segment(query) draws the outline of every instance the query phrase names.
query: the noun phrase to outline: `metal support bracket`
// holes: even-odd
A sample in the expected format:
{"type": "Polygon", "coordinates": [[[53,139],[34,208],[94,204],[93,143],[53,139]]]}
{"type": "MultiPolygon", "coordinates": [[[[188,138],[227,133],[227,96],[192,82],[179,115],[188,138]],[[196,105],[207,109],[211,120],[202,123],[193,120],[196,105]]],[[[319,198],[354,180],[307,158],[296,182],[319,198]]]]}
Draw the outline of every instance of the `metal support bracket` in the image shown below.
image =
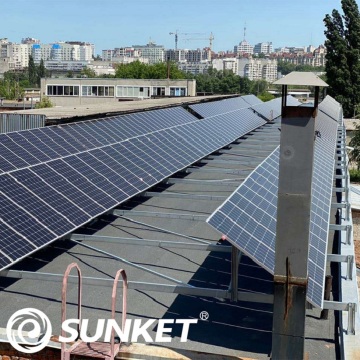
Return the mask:
{"type": "Polygon", "coordinates": [[[339,311],[348,311],[348,326],[347,333],[350,335],[355,335],[355,321],[357,308],[357,304],[355,303],[346,303],[330,301],[324,301],[324,306],[323,304],[324,309],[334,310],[339,311]]]}
{"type": "Polygon", "coordinates": [[[329,226],[329,230],[338,231],[346,231],[346,243],[347,245],[351,245],[351,241],[352,225],[344,225],[330,224],[329,226]]]}
{"type": "Polygon", "coordinates": [[[328,254],[327,257],[327,261],[330,262],[342,263],[345,262],[347,263],[347,272],[346,279],[349,280],[353,280],[353,275],[352,277],[354,265],[354,256],[352,255],[344,255],[332,254],[328,254]]]}

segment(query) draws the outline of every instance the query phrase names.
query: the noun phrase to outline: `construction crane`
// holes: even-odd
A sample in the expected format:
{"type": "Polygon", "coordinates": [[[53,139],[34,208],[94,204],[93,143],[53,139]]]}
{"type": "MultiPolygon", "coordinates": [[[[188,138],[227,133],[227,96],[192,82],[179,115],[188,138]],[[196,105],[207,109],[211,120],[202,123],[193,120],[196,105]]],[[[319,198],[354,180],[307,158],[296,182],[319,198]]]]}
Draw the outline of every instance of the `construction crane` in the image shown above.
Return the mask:
{"type": "Polygon", "coordinates": [[[185,41],[202,40],[209,40],[209,45],[210,51],[212,51],[213,41],[215,39],[213,33],[211,32],[210,36],[207,38],[191,38],[185,39],[185,41]]]}
{"type": "Polygon", "coordinates": [[[178,46],[178,36],[181,35],[204,35],[204,33],[179,33],[177,29],[175,32],[169,32],[169,35],[175,35],[175,50],[177,50],[178,46]]]}

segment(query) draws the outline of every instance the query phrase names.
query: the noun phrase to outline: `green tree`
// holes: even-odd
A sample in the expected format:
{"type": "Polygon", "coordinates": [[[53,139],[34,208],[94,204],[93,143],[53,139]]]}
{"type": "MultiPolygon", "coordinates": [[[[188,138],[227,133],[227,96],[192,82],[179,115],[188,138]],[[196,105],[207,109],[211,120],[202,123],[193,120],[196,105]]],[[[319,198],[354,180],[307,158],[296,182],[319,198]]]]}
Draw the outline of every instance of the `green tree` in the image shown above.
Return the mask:
{"type": "Polygon", "coordinates": [[[258,98],[265,102],[268,101],[269,101],[275,98],[274,95],[270,94],[270,93],[265,91],[265,92],[262,93],[258,95],[258,98]]]}
{"type": "Polygon", "coordinates": [[[93,78],[97,77],[96,76],[96,74],[94,70],[87,67],[84,67],[81,71],[81,73],[80,73],[82,77],[93,78]]]}
{"type": "Polygon", "coordinates": [[[332,96],[343,105],[344,116],[348,117],[352,116],[356,107],[360,102],[360,16],[358,6],[355,0],[342,0],[343,17],[337,10],[333,10],[331,16],[327,14],[324,21],[326,27],[325,34],[326,38],[325,45],[327,49],[327,53],[326,57],[327,61],[325,69],[329,86],[328,94],[332,96]]]}
{"type": "Polygon", "coordinates": [[[34,87],[39,86],[38,81],[38,71],[33,58],[30,54],[29,58],[28,71],[28,78],[30,86],[34,87]]]}
{"type": "Polygon", "coordinates": [[[48,97],[44,96],[41,99],[41,101],[36,103],[35,107],[36,109],[45,108],[49,108],[53,107],[53,105],[51,101],[48,97]]]}
{"type": "Polygon", "coordinates": [[[115,77],[120,78],[147,79],[165,79],[169,76],[170,79],[187,79],[187,74],[178,69],[176,63],[172,62],[166,63],[146,64],[137,61],[127,64],[119,64],[116,68],[115,77]]]}
{"type": "Polygon", "coordinates": [[[39,66],[37,70],[37,82],[40,87],[41,82],[41,78],[45,78],[47,75],[47,71],[45,67],[43,59],[41,59],[39,66]]]}

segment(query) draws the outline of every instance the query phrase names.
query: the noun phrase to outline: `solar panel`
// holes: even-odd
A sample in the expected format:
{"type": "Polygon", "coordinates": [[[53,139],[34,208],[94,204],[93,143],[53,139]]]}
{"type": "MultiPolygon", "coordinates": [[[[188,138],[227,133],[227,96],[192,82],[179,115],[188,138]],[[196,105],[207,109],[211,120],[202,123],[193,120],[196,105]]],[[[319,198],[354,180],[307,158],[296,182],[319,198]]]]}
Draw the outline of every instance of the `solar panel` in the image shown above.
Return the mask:
{"type": "Polygon", "coordinates": [[[244,100],[249,104],[252,105],[261,104],[263,101],[259,99],[259,98],[254,95],[250,94],[252,95],[247,95],[240,97],[244,100]]]}
{"type": "Polygon", "coordinates": [[[200,115],[205,118],[226,113],[230,112],[244,108],[250,108],[250,104],[241,97],[237,97],[233,98],[217,101],[209,102],[198,104],[188,106],[200,115]]]}
{"type": "Polygon", "coordinates": [[[340,107],[338,102],[330,96],[326,96],[326,97],[319,105],[319,110],[321,111],[332,118],[336,121],[340,121],[342,118],[342,108],[340,107]]]}
{"type": "MultiPolygon", "coordinates": [[[[263,161],[239,187],[209,218],[207,222],[228,237],[229,241],[273,275],[275,264],[275,251],[277,204],[279,165],[279,147],[263,161]]],[[[320,113],[316,120],[316,130],[320,132],[321,138],[316,138],[314,158],[314,173],[312,183],[312,200],[309,250],[308,273],[309,278],[307,295],[309,300],[313,305],[322,307],[326,261],[327,244],[333,182],[334,160],[338,124],[330,118],[320,113]]]]}
{"type": "MultiPolygon", "coordinates": [[[[262,116],[268,120],[272,120],[275,119],[281,115],[281,98],[277,98],[272,100],[258,104],[252,105],[251,108],[253,109],[262,116]]],[[[289,95],[288,97],[287,95],[287,105],[290,106],[297,106],[301,104],[298,100],[289,95]]]]}
{"type": "Polygon", "coordinates": [[[8,146],[0,146],[0,165],[2,172],[0,179],[0,269],[7,267],[27,255],[63,236],[135,195],[156,184],[174,173],[195,162],[260,126],[266,122],[249,109],[236,110],[228,114],[222,114],[200,121],[182,109],[175,108],[126,116],[132,119],[125,123],[117,118],[112,118],[81,123],[19,132],[11,138],[7,135],[2,135],[8,146]],[[156,123],[158,114],[160,124],[156,123]]]}
{"type": "Polygon", "coordinates": [[[173,126],[179,125],[198,120],[187,111],[180,107],[175,108],[163,109],[146,112],[140,115],[136,113],[123,116],[109,118],[98,120],[91,120],[79,123],[70,124],[59,126],[53,126],[27,131],[21,131],[17,133],[0,134],[0,173],[6,172],[27,167],[63,157],[125,140],[129,138],[134,137],[173,126]]]}

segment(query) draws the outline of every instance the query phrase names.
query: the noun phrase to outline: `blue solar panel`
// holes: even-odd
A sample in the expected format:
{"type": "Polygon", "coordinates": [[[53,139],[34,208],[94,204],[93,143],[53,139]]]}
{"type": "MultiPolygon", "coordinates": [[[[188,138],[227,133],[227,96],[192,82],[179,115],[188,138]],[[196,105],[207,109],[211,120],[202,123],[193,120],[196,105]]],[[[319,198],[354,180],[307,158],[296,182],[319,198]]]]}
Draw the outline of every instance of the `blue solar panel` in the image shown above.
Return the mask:
{"type": "Polygon", "coordinates": [[[237,110],[250,107],[250,104],[241,97],[237,97],[233,98],[216,101],[198,104],[190,105],[190,108],[196,112],[200,115],[205,118],[217,115],[228,113],[237,110]]]}
{"type": "MultiPolygon", "coordinates": [[[[276,229],[279,153],[278,147],[263,163],[259,165],[229,198],[226,202],[215,211],[208,220],[208,223],[221,232],[228,236],[229,241],[269,272],[273,274],[275,263],[275,251],[276,229]]],[[[309,278],[307,295],[309,300],[313,305],[322,307],[323,301],[323,296],[329,221],[332,194],[334,167],[334,158],[338,124],[330,118],[320,113],[316,119],[316,130],[320,132],[321,138],[316,138],[314,158],[314,172],[312,184],[312,199],[310,232],[308,274],[309,278]]]]}
{"type": "Polygon", "coordinates": [[[19,132],[6,138],[10,149],[0,144],[0,166],[3,172],[10,171],[0,176],[0,189],[4,195],[0,196],[0,232],[4,231],[4,237],[0,239],[0,266],[10,264],[26,255],[68,233],[133,196],[158,183],[167,177],[199,160],[258,127],[266,123],[250,109],[237,110],[200,121],[183,109],[177,108],[127,115],[121,119],[113,118],[19,132]],[[15,244],[25,244],[19,251],[7,243],[11,235],[15,244]],[[153,117],[159,115],[159,122],[153,117]],[[129,122],[124,124],[124,118],[129,122]]]}

